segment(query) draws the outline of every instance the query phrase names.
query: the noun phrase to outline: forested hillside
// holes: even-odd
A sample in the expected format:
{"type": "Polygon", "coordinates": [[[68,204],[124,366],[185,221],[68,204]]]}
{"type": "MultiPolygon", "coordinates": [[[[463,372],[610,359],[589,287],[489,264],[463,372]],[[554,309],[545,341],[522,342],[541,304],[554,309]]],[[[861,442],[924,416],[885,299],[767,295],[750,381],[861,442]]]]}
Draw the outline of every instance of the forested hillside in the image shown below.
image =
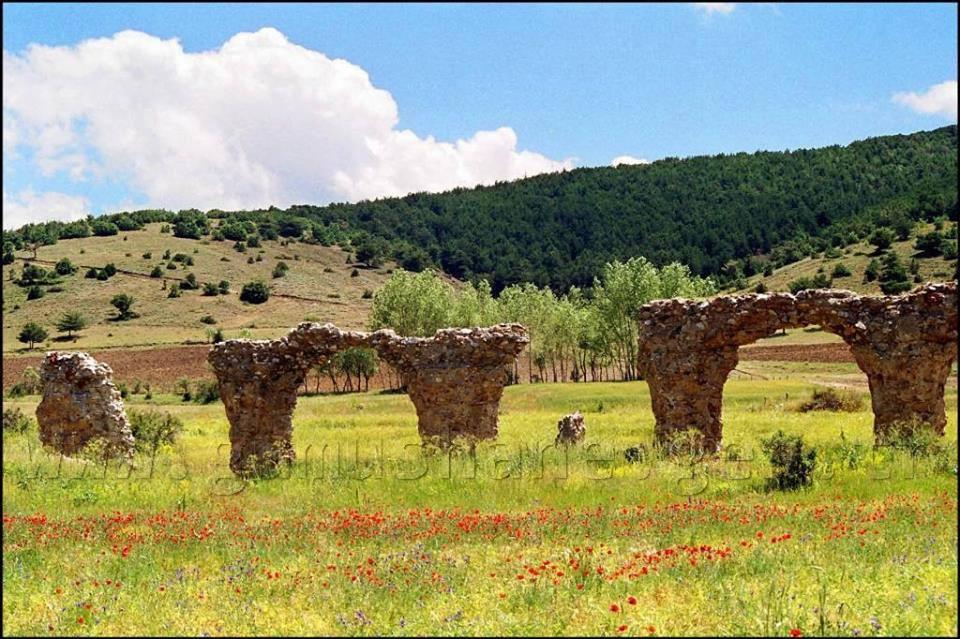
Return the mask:
{"type": "MultiPolygon", "coordinates": [[[[301,205],[286,209],[210,214],[222,218],[227,240],[240,240],[248,235],[297,237],[326,244],[335,243],[355,253],[360,262],[377,263],[393,258],[406,269],[417,271],[434,264],[459,279],[488,279],[495,293],[514,283],[529,282],[563,292],[573,285],[589,287],[608,261],[642,255],[658,265],[680,260],[695,274],[716,276],[722,286],[752,274],[758,255],[781,266],[827,248],[846,246],[864,239],[878,226],[903,227],[917,220],[946,216],[956,218],[957,145],[955,125],[930,131],[868,139],[844,146],[782,152],[762,152],[662,160],[650,164],[581,169],[471,189],[323,206],[301,205]]],[[[186,237],[214,232],[190,218],[200,212],[150,212],[140,215],[143,221],[179,221],[173,234],[186,237]]],[[[5,238],[20,249],[38,229],[24,229],[5,238]]]]}

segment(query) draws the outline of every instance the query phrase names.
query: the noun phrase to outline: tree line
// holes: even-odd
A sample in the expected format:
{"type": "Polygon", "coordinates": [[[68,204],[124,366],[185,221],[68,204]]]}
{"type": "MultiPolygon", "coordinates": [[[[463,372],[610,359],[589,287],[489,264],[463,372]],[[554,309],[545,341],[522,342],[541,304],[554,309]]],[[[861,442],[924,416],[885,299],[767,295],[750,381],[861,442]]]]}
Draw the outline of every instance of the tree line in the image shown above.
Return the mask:
{"type": "MultiPolygon", "coordinates": [[[[417,273],[399,270],[374,294],[370,329],[390,328],[404,336],[432,336],[439,328],[483,326],[504,322],[519,322],[529,329],[531,341],[525,353],[528,381],[590,381],[638,379],[636,313],[641,306],[655,299],[678,297],[703,297],[717,292],[712,279],[695,276],[686,265],[671,263],[659,268],[643,257],[606,263],[587,293],[574,286],[565,294],[557,295],[548,287],[527,283],[508,286],[495,296],[487,280],[456,287],[438,273],[430,269],[417,273]]],[[[514,378],[520,382],[519,366],[514,367],[514,378]]]]}

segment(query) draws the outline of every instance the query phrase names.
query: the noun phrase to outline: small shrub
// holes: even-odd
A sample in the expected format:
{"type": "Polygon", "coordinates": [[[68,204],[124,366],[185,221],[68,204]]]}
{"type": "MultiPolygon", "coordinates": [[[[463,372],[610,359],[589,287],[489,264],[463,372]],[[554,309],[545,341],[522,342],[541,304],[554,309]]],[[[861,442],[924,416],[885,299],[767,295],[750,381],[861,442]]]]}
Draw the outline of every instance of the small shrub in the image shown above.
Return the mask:
{"type": "Polygon", "coordinates": [[[840,262],[835,265],[832,272],[832,278],[839,278],[848,277],[852,275],[851,270],[844,263],[840,262]]]}
{"type": "Polygon", "coordinates": [[[811,400],[803,403],[799,408],[799,412],[807,412],[821,410],[833,411],[854,412],[861,410],[863,403],[863,396],[851,391],[841,391],[831,388],[814,389],[811,400]]]}
{"type": "Polygon", "coordinates": [[[218,385],[216,381],[208,380],[201,380],[195,383],[195,392],[193,398],[194,402],[202,404],[208,404],[216,401],[220,398],[218,385]]]}
{"type": "Polygon", "coordinates": [[[771,486],[779,491],[795,490],[812,484],[812,475],[816,466],[816,451],[805,444],[802,437],[798,435],[787,435],[781,430],[770,437],[762,440],[762,449],[766,453],[773,468],[773,475],[770,480],[771,486]]]}
{"type": "Polygon", "coordinates": [[[33,420],[18,407],[3,409],[3,433],[15,433],[19,434],[27,432],[33,428],[33,420]]]}
{"type": "Polygon", "coordinates": [[[170,413],[155,411],[141,411],[130,409],[128,415],[131,429],[135,442],[136,449],[141,452],[155,452],[162,444],[173,444],[179,435],[183,432],[184,424],[180,419],[170,413]]]}
{"type": "Polygon", "coordinates": [[[78,270],[71,262],[68,258],[63,258],[56,263],[55,268],[56,273],[60,275],[71,275],[78,270]]]}
{"type": "Polygon", "coordinates": [[[162,277],[162,270],[159,266],[155,266],[152,270],[150,274],[150,277],[154,278],[158,278],[162,277]]]}
{"type": "Polygon", "coordinates": [[[167,298],[177,298],[181,296],[181,291],[179,283],[173,283],[170,288],[168,294],[167,298]]]}
{"type": "Polygon", "coordinates": [[[229,286],[230,286],[229,282],[225,280],[221,280],[218,284],[217,287],[219,294],[225,295],[229,294],[229,286]]]}
{"type": "Polygon", "coordinates": [[[43,384],[38,372],[35,368],[28,366],[24,371],[19,382],[15,384],[9,389],[8,394],[11,397],[21,397],[27,395],[31,395],[40,394],[43,389],[43,384]]]}
{"type": "Polygon", "coordinates": [[[118,315],[117,319],[122,321],[135,317],[137,315],[131,310],[133,305],[135,302],[135,298],[125,293],[114,296],[109,303],[118,310],[118,315]]]}
{"type": "Polygon", "coordinates": [[[85,274],[85,278],[92,279],[98,279],[98,269],[94,268],[90,268],[85,274]]]}
{"type": "Polygon", "coordinates": [[[216,324],[216,319],[214,318],[210,315],[206,315],[200,319],[200,322],[206,324],[211,325],[216,324]]]}
{"type": "Polygon", "coordinates": [[[166,268],[169,270],[176,270],[177,266],[173,261],[167,263],[166,268]]]}
{"type": "Polygon", "coordinates": [[[35,285],[28,289],[26,299],[31,300],[38,299],[44,296],[44,291],[39,286],[35,285]]]}
{"type": "Polygon", "coordinates": [[[107,263],[101,271],[106,273],[108,277],[112,277],[116,274],[117,270],[113,263],[107,263]]]}
{"type": "Polygon", "coordinates": [[[359,276],[359,272],[358,269],[355,268],[351,270],[350,277],[355,277],[359,276]]]}
{"type": "Polygon", "coordinates": [[[269,289],[265,283],[261,281],[254,281],[244,285],[239,296],[241,301],[256,304],[260,304],[266,302],[269,298],[269,289]]]}
{"type": "Polygon", "coordinates": [[[216,296],[220,293],[217,285],[211,282],[205,282],[203,285],[203,296],[216,296]]]}
{"type": "Polygon", "coordinates": [[[917,419],[907,421],[903,421],[893,424],[889,430],[878,438],[881,445],[905,451],[913,458],[924,457],[938,454],[944,449],[940,436],[930,424],[917,419]]]}
{"type": "Polygon", "coordinates": [[[148,251],[142,254],[142,258],[145,259],[152,259],[152,252],[148,251]]]}
{"type": "Polygon", "coordinates": [[[373,293],[370,289],[365,289],[362,294],[362,299],[370,299],[373,297],[373,293]]]}
{"type": "Polygon", "coordinates": [[[174,386],[175,392],[181,395],[182,400],[185,402],[191,401],[193,396],[190,382],[188,378],[182,377],[175,382],[174,386]]]}

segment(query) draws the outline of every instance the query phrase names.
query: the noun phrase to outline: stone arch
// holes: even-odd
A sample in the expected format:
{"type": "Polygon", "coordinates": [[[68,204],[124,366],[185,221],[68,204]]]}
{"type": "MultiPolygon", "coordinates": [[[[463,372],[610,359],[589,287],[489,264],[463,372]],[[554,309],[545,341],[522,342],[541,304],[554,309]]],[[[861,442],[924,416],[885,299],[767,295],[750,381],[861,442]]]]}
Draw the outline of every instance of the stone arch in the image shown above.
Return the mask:
{"type": "Polygon", "coordinates": [[[444,329],[429,338],[400,337],[388,330],[370,333],[341,330],[331,324],[303,323],[279,340],[230,340],[214,345],[207,357],[215,373],[230,426],[230,468],[240,476],[268,473],[284,462],[292,462],[295,456],[292,444],[292,418],[298,390],[310,368],[324,363],[339,350],[360,346],[374,347],[380,357],[398,369],[418,414],[418,426],[422,439],[447,445],[455,437],[466,436],[472,439],[496,438],[498,427],[498,405],[514,359],[529,341],[525,328],[518,324],[502,324],[486,328],[444,329]]]}
{"type": "Polygon", "coordinates": [[[663,299],[642,307],[638,314],[639,344],[638,368],[649,384],[656,423],[655,432],[658,442],[666,443],[674,431],[694,428],[702,434],[706,450],[718,451],[722,436],[721,412],[723,384],[738,362],[738,347],[774,334],[777,330],[816,324],[841,337],[850,346],[858,365],[868,377],[874,414],[875,439],[881,442],[894,423],[916,417],[931,424],[941,435],[946,421],[943,395],[946,378],[957,353],[957,282],[928,285],[901,296],[862,296],[846,290],[819,289],[803,291],[795,295],[784,293],[726,296],[705,300],[663,299]]]}

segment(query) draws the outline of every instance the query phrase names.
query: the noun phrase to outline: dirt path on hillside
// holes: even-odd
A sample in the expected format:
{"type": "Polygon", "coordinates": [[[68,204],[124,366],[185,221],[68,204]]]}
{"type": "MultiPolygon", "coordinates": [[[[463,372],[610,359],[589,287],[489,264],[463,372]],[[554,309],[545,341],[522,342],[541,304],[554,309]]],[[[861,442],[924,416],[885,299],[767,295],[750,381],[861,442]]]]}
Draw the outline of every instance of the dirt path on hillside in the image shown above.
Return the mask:
{"type": "MultiPolygon", "coordinates": [[[[117,349],[89,350],[91,355],[111,366],[116,381],[132,385],[137,380],[149,384],[156,389],[170,389],[178,378],[185,377],[192,380],[214,378],[205,361],[210,345],[190,345],[157,347],[146,349],[117,349]]],[[[743,361],[799,361],[823,363],[854,362],[847,345],[840,343],[833,344],[750,346],[741,349],[739,358],[743,361]]],[[[4,391],[21,379],[23,371],[29,366],[38,367],[43,355],[17,357],[3,356],[3,387],[4,391]]],[[[391,382],[386,373],[380,373],[369,381],[371,389],[380,389],[390,386],[391,382]]],[[[527,380],[527,357],[520,357],[520,380],[527,380]]],[[[320,392],[328,392],[333,390],[330,379],[321,379],[320,392]]],[[[311,373],[307,383],[311,392],[316,391],[316,380],[311,373]]]]}

